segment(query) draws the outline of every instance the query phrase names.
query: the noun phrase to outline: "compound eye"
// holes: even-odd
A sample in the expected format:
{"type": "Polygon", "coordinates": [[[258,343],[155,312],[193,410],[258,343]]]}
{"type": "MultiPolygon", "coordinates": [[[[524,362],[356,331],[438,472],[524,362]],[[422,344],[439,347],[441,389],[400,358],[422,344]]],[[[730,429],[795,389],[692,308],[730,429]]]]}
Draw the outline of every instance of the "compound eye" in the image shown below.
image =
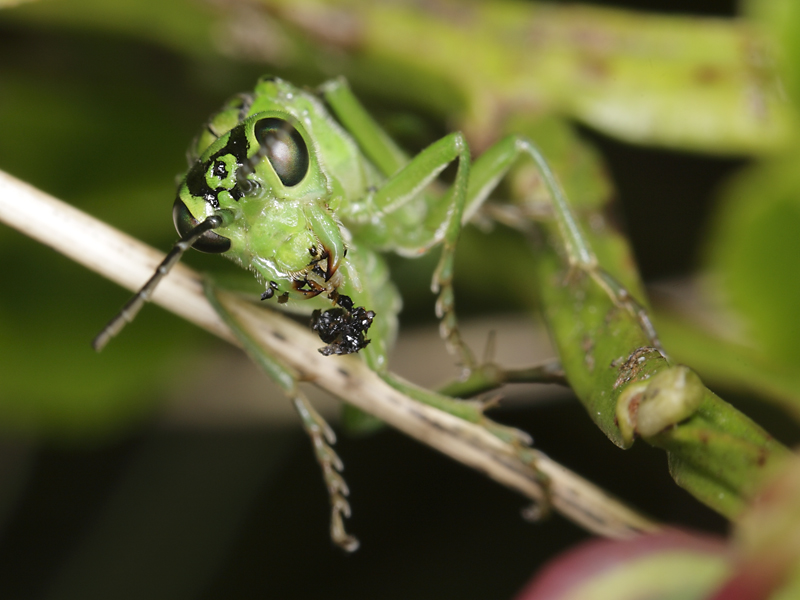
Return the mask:
{"type": "Polygon", "coordinates": [[[308,171],[309,165],[309,155],[307,146],[301,135],[294,126],[285,120],[277,118],[266,118],[258,121],[255,125],[254,133],[261,147],[261,153],[266,156],[282,183],[289,188],[301,182],[308,171]]]}
{"type": "MultiPolygon", "coordinates": [[[[206,253],[223,253],[229,250],[231,246],[231,241],[227,238],[219,235],[212,231],[207,231],[194,243],[192,247],[199,251],[206,253]]],[[[190,230],[198,225],[199,221],[194,218],[184,203],[180,198],[176,198],[173,207],[173,221],[177,231],[182,238],[187,235],[190,230]]]]}

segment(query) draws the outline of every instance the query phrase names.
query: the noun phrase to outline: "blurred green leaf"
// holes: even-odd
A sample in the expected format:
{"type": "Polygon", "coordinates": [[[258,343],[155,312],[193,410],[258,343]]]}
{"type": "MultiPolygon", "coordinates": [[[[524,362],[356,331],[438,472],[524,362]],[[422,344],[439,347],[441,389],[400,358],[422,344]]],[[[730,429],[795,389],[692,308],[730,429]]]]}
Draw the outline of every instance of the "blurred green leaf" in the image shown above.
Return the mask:
{"type": "Polygon", "coordinates": [[[19,23],[26,23],[42,28],[58,27],[75,31],[94,31],[141,39],[189,56],[206,57],[216,54],[215,46],[209,41],[215,21],[215,10],[191,0],[116,0],[109,2],[94,0],[70,0],[66,2],[35,2],[6,14],[19,23]]]}
{"type": "Polygon", "coordinates": [[[710,268],[725,291],[727,299],[747,325],[747,335],[772,361],[787,365],[797,364],[800,354],[797,341],[800,337],[800,320],[796,317],[800,302],[800,192],[800,172],[797,168],[800,153],[754,167],[736,179],[723,196],[714,230],[709,240],[710,268]]]}
{"type": "MultiPolygon", "coordinates": [[[[315,0],[261,0],[261,4],[278,20],[303,32],[311,53],[297,53],[298,60],[316,62],[322,69],[348,75],[355,87],[442,113],[463,129],[476,147],[483,148],[508,129],[505,121],[524,115],[531,120],[554,114],[571,118],[621,140],[678,148],[723,153],[764,153],[785,145],[794,126],[779,91],[769,60],[764,60],[762,41],[745,21],[651,14],[603,7],[538,2],[441,0],[433,4],[372,2],[368,0],[327,1],[315,0]],[[340,55],[330,52],[331,45],[343,51],[340,55]]],[[[257,20],[251,3],[229,3],[231,14],[241,9],[257,20]]],[[[241,35],[241,55],[247,55],[249,40],[241,35]]],[[[239,42],[235,36],[229,42],[234,52],[239,42]]]]}
{"type": "MultiPolygon", "coordinates": [[[[744,328],[743,339],[747,340],[766,367],[766,372],[795,372],[800,356],[797,340],[800,335],[800,321],[797,317],[797,308],[800,304],[800,177],[797,167],[799,154],[790,155],[753,167],[735,179],[723,193],[712,232],[708,239],[708,267],[716,283],[723,292],[723,300],[744,328]]],[[[800,382],[794,377],[795,392],[794,399],[781,394],[782,400],[800,403],[800,382]]],[[[735,362],[730,362],[731,369],[737,369],[735,362]]],[[[779,381],[786,381],[786,377],[779,377],[779,381]]]]}

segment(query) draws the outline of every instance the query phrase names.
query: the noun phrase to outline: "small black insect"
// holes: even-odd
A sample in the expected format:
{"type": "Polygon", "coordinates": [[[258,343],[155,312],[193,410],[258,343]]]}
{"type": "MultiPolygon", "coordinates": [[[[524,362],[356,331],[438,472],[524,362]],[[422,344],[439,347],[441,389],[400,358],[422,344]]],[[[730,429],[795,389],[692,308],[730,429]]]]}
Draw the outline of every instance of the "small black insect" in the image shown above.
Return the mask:
{"type": "Polygon", "coordinates": [[[326,356],[337,354],[349,354],[357,352],[367,346],[371,342],[365,336],[375,317],[374,311],[368,311],[362,307],[353,307],[353,301],[347,296],[343,295],[338,298],[339,307],[332,308],[324,311],[316,310],[312,313],[311,327],[327,345],[319,349],[320,353],[326,356]]]}

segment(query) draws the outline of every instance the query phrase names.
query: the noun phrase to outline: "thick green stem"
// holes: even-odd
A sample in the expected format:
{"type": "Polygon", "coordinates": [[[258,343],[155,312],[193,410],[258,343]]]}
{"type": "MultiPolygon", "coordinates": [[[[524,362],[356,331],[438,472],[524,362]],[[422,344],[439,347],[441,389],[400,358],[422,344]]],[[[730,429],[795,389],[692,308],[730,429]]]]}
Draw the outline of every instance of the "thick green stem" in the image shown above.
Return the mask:
{"type": "MultiPolygon", "coordinates": [[[[620,307],[596,281],[585,274],[572,275],[558,250],[557,228],[552,223],[542,227],[550,243],[538,244],[533,254],[543,313],[570,384],[599,428],[618,446],[627,447],[633,442],[620,428],[616,408],[624,393],[674,366],[654,345],[635,314],[620,307]]],[[[671,474],[677,483],[713,509],[730,518],[739,515],[769,466],[786,455],[786,449],[750,419],[703,387],[698,407],[692,416],[644,439],[649,443],[666,450],[671,474]]],[[[590,235],[591,243],[603,266],[638,289],[634,264],[623,238],[609,227],[594,227],[590,235]]]]}

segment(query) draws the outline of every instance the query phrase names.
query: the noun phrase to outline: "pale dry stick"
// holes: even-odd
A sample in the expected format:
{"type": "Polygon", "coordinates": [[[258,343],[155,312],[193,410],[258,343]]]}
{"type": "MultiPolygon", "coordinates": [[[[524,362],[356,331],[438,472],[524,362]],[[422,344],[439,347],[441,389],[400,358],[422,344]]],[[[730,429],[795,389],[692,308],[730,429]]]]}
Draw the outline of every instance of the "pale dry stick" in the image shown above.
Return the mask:
{"type": "MultiPolygon", "coordinates": [[[[163,253],[53,197],[5,173],[0,170],[0,221],[64,255],[129,290],[137,291],[152,275],[164,257],[163,253]]],[[[179,262],[153,293],[153,302],[236,345],[236,339],[204,297],[202,276],[179,262]]]]}
{"type": "MultiPolygon", "coordinates": [[[[612,538],[626,538],[640,533],[655,531],[659,526],[611,497],[595,486],[533,449],[519,449],[500,440],[481,427],[412,400],[387,384],[356,356],[324,357],[317,352],[319,341],[312,333],[276,312],[260,308],[231,294],[221,293],[220,300],[257,342],[302,376],[407,434],[537,502],[549,501],[563,515],[593,532],[612,538]],[[544,489],[542,474],[549,480],[544,489]]],[[[0,171],[0,220],[128,289],[135,291],[146,281],[163,258],[163,254],[70,206],[0,171]]],[[[201,276],[183,265],[177,265],[152,296],[154,302],[232,343],[237,342],[203,295],[201,276]]]]}

